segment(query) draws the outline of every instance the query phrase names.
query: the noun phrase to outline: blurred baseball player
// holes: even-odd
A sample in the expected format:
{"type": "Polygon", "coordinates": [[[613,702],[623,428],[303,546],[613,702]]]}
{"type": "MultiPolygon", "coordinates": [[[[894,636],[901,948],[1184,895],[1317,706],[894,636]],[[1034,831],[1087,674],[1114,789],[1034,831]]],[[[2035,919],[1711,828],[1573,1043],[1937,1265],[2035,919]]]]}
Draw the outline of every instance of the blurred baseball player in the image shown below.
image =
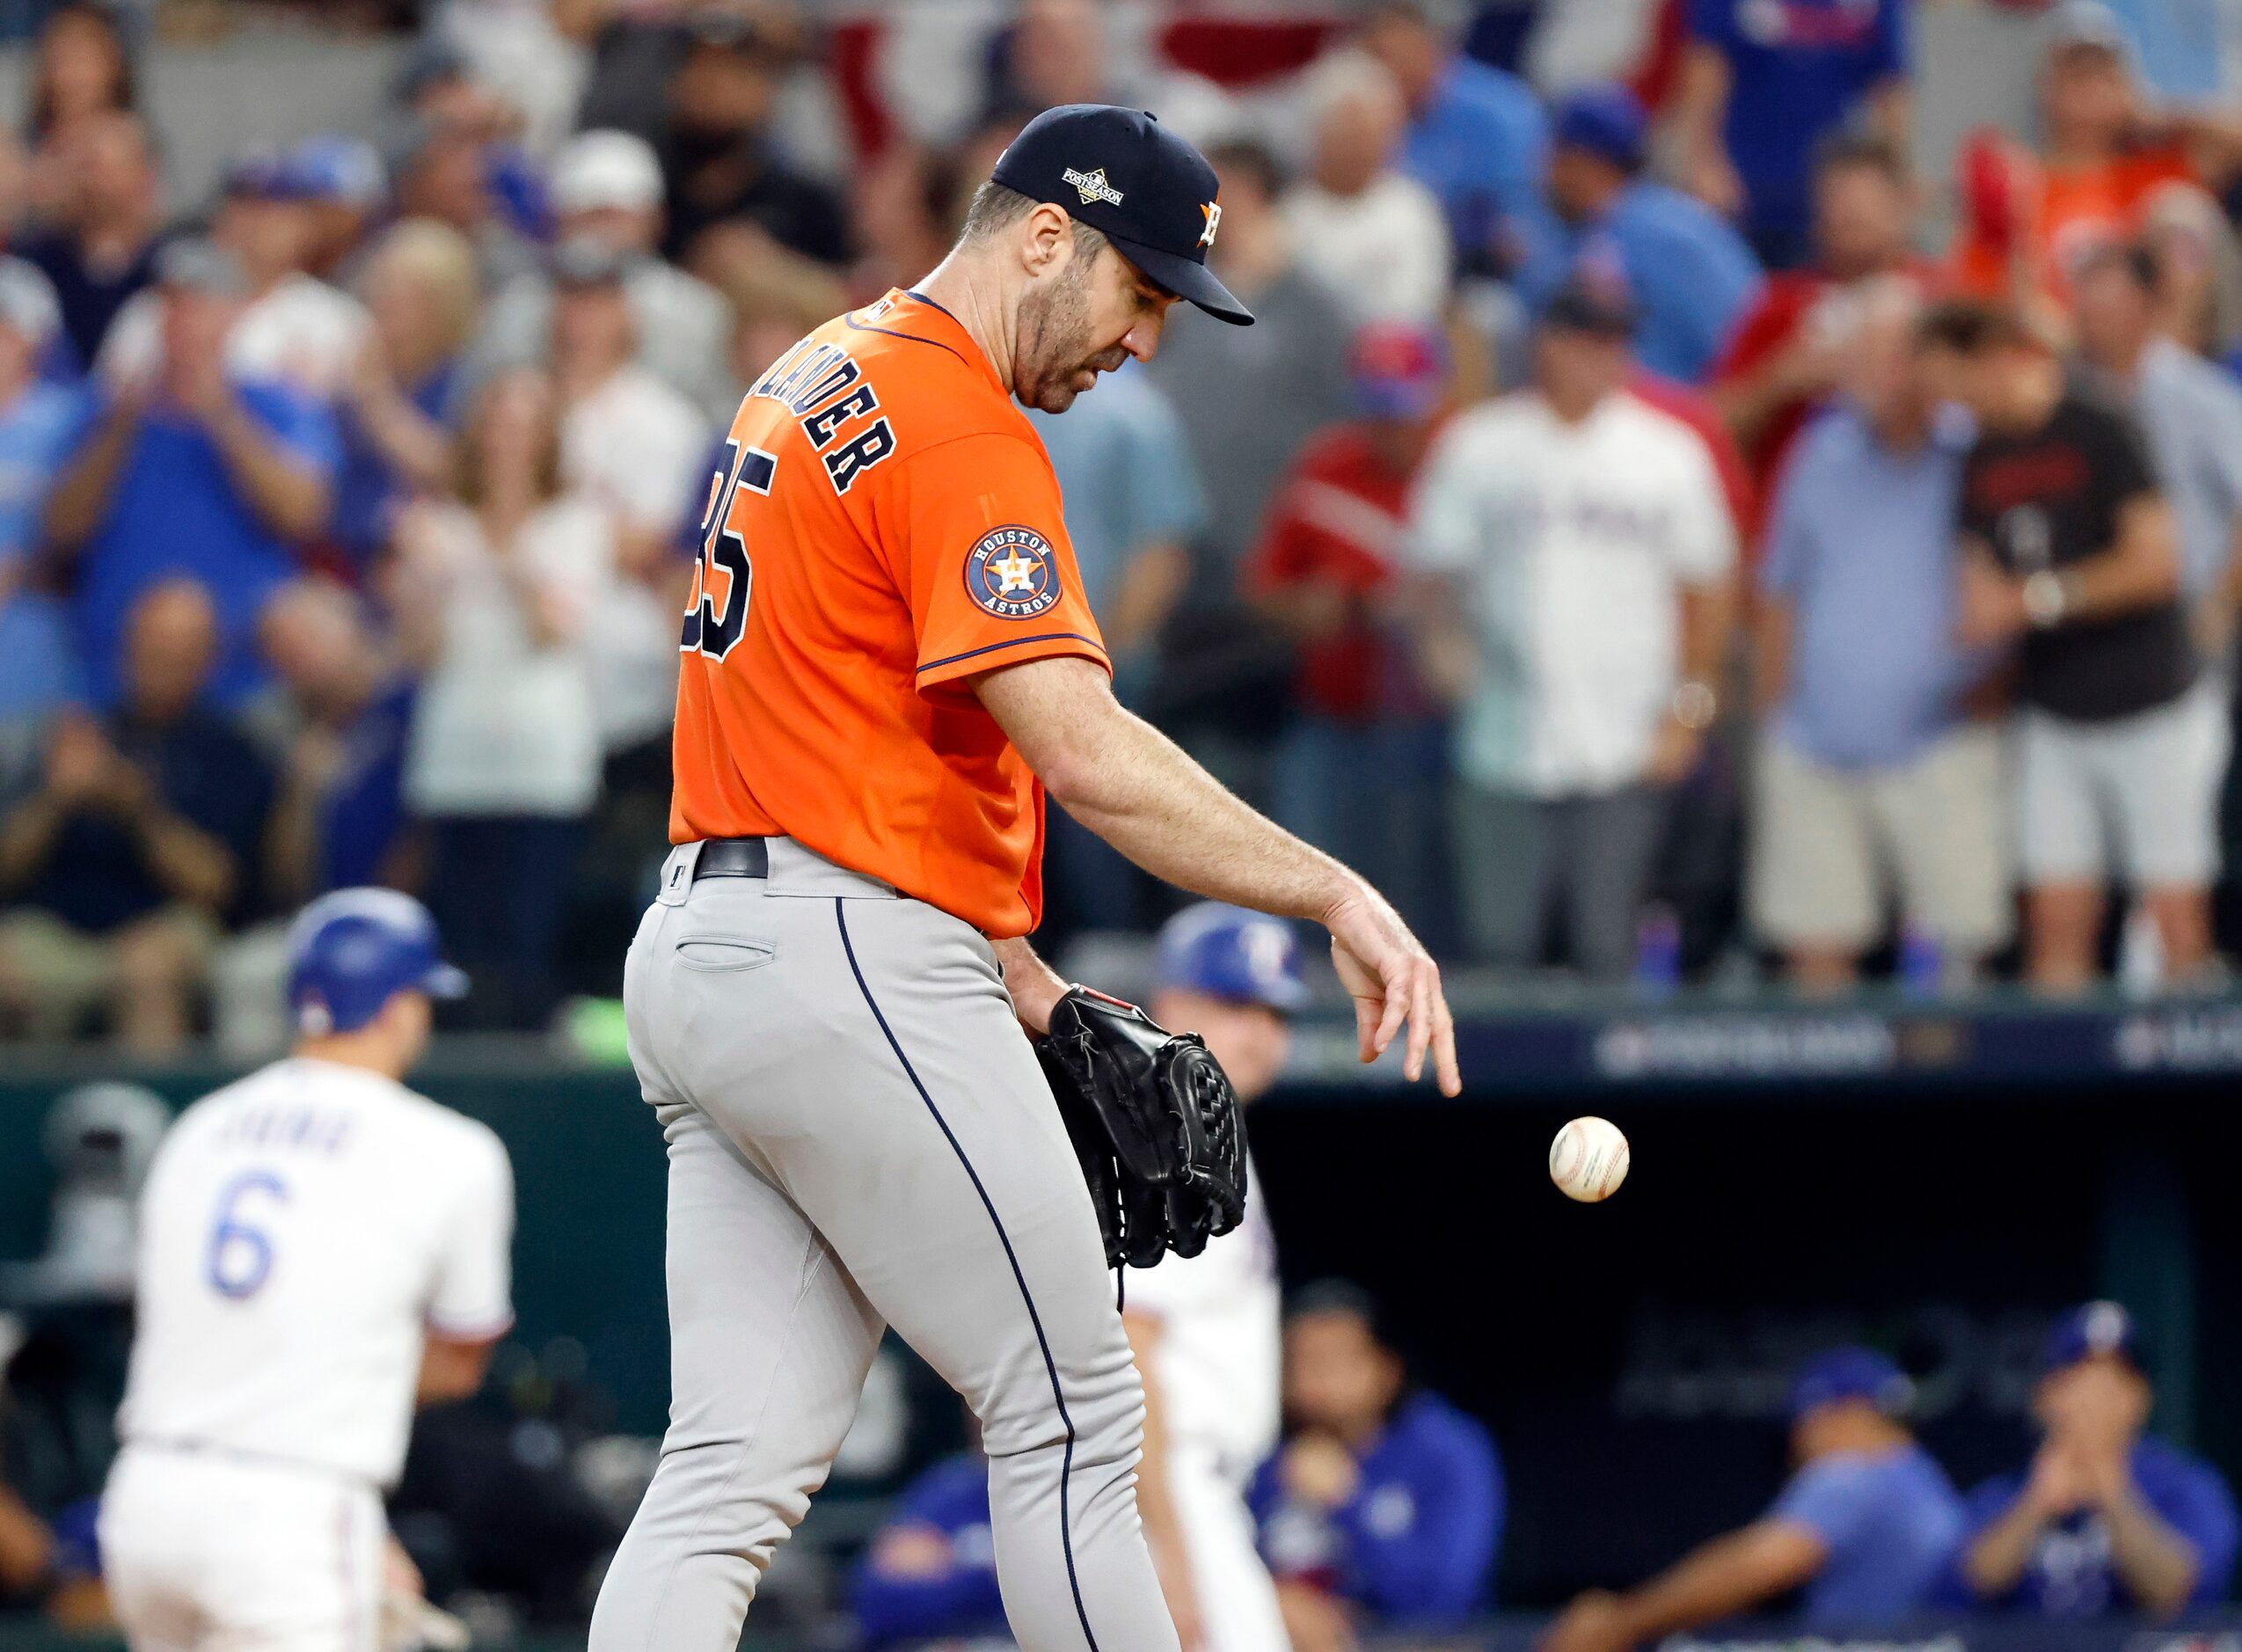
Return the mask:
{"type": "MultiPolygon", "coordinates": [[[[1193,1259],[1174,1258],[1128,1279],[1123,1321],[1145,1386],[1144,1458],[1139,1472],[1138,1500],[1148,1539],[1186,1652],[1287,1652],[1289,1646],[1274,1585],[1256,1549],[1254,1524],[1243,1496],[1253,1471],[1276,1445],[1280,1426],[1282,1297],[1273,1239],[1257,1173],[1250,1183],[1245,1221],[1193,1259]]],[[[1163,1025],[1200,1033],[1246,1103],[1266,1092],[1281,1073],[1289,1045],[1289,1017],[1307,1002],[1296,936],[1282,920],[1211,901],[1181,910],[1162,928],[1150,1014],[1163,1025]]]]}
{"type": "Polygon", "coordinates": [[[891,1324],[968,1402],[984,1431],[998,1572],[1012,1629],[1025,1652],[1158,1652],[1178,1646],[1135,1509],[1143,1394],[1107,1279],[1099,1215],[1030,1039],[1080,1001],[1022,939],[1039,919],[1044,793],[1154,874],[1202,894],[1325,925],[1369,1060],[1406,1028],[1404,1071],[1457,1090],[1450,1021],[1433,962],[1384,900],[1358,876],[1258,816],[1114,699],[1046,455],[1017,403],[1056,413],[1128,357],[1150,358],[1178,297],[1234,324],[1251,318],[1204,266],[1221,220],[1214,172],[1196,151],[1142,113],[1071,105],[1031,121],[976,195],[959,244],[925,281],[821,326],[772,366],[742,402],[708,508],[696,593],[684,625],[669,862],[629,956],[624,998],[632,1058],[668,1139],[673,1410],[658,1472],[607,1576],[591,1631],[591,1652],[733,1652],[762,1569],[807,1508],[848,1426],[883,1324],[891,1324]]]}
{"type": "Polygon", "coordinates": [[[391,890],[347,889],[305,909],[292,932],[289,995],[300,1035],[293,1055],[189,1107],[159,1148],[142,1196],[135,1339],[120,1423],[124,1446],[104,1495],[99,1531],[107,1587],[133,1652],[358,1652],[375,1644],[388,1560],[381,1492],[401,1471],[414,1402],[462,1398],[478,1387],[493,1341],[508,1327],[513,1194],[508,1155],[492,1131],[403,1087],[428,1039],[432,999],[458,995],[465,979],[441,960],[435,923],[418,902],[391,890]]]}

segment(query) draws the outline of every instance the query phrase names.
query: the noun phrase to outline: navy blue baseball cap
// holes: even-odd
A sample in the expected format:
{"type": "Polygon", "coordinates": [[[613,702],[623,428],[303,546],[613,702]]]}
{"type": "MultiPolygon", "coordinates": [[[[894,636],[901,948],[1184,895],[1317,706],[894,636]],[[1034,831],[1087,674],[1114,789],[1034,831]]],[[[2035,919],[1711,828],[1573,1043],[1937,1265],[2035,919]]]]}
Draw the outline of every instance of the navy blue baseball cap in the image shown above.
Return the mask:
{"type": "Polygon", "coordinates": [[[1645,158],[1649,122],[1641,104],[1632,91],[1617,83],[1586,87],[1566,99],[1556,107],[1552,124],[1552,142],[1554,146],[1580,149],[1602,157],[1631,173],[1640,169],[1645,158]]]}
{"type": "Polygon", "coordinates": [[[1155,975],[1159,988],[1197,991],[1231,1003],[1260,1005],[1289,1014],[1306,1006],[1309,996],[1301,974],[1300,946],[1290,926],[1277,917],[1221,903],[1202,902],[1184,909],[1168,920],[1158,934],[1155,975]]]}
{"type": "Polygon", "coordinates": [[[2114,1355],[2140,1371],[2143,1367],[2137,1326],[2131,1313],[2117,1302],[2104,1300],[2082,1305],[2062,1314],[2051,1327],[2041,1352],[2041,1375],[2052,1375],[2099,1355],[2114,1355]]]}
{"type": "Polygon", "coordinates": [[[1254,317],[1205,266],[1219,229],[1218,179],[1212,166],[1190,143],[1165,129],[1151,113],[1113,106],[1080,104],[1058,106],[1034,117],[1004,150],[992,170],[992,181],[1041,202],[1055,204],[1106,235],[1136,268],[1155,284],[1227,323],[1251,325],[1254,317]]]}
{"type": "Polygon", "coordinates": [[[1829,1349],[1809,1360],[1794,1377],[1787,1400],[1787,1414],[1793,1423],[1822,1407],[1843,1402],[1866,1401],[1886,1415],[1903,1414],[1913,1399],[1913,1384],[1893,1361],[1877,1351],[1858,1345],[1829,1349]]]}
{"type": "Polygon", "coordinates": [[[416,990],[438,999],[458,998],[468,990],[466,975],[442,960],[437,926],[422,903],[398,891],[371,887],[338,890],[312,902],[296,917],[289,934],[288,1001],[300,1031],[313,1035],[356,1030],[373,1020],[394,993],[416,990]]]}

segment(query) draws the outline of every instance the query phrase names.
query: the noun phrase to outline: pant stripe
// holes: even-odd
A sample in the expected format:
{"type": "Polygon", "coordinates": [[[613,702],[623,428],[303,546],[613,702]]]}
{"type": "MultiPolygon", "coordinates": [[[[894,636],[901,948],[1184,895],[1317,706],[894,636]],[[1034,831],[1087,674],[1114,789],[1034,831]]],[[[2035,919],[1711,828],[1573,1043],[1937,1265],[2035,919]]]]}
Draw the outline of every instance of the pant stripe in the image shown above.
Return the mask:
{"type": "Polygon", "coordinates": [[[994,1204],[968,1155],[911,1064],[874,998],[857,960],[846,925],[843,897],[836,897],[834,906],[839,933],[852,975],[867,1005],[913,1086],[949,1144],[980,1197],[1006,1255],[1036,1336],[1064,1433],[1060,1484],[1062,1541],[1074,1604],[1090,1652],[1099,1652],[1081,1596],[1071,1540],[1070,1483],[1072,1456],[1077,1436],[1063,1396],[1060,1376],[1040,1317],[1012,1244],[994,1204]]]}

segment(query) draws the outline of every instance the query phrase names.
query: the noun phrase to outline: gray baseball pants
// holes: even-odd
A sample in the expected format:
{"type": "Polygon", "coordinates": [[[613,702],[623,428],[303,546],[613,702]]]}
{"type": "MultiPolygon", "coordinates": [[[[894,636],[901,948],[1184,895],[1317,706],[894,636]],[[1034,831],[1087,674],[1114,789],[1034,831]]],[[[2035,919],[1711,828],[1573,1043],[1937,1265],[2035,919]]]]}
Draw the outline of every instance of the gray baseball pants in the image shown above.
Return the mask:
{"type": "Polygon", "coordinates": [[[770,839],[768,878],[693,878],[698,844],[675,850],[628,956],[624,997],[632,1059],[668,1141],[668,1279],[674,1401],[659,1468],[601,1590],[588,1652],[734,1652],[762,1570],[806,1511],[848,1429],[883,1327],[889,1324],[968,1401],[983,1429],[999,1583],[1023,1652],[1173,1652],[1178,1645],[1140,1529],[1135,1498],[1143,1398],[1104,1265],[1094,1213],[1048,1085],[1015,1018],[990,944],[962,921],[783,839],[770,839]]]}

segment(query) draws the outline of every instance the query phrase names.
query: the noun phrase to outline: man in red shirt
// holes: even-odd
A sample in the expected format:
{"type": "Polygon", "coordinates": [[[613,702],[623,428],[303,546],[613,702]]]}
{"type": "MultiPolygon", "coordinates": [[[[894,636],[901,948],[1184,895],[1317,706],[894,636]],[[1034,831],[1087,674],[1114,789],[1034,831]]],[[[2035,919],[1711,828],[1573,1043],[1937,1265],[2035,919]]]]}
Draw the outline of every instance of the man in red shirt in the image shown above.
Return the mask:
{"type": "Polygon", "coordinates": [[[1443,860],[1436,837],[1443,742],[1434,699],[1419,684],[1410,650],[1394,620],[1396,542],[1406,525],[1408,491],[1433,435],[1448,411],[1448,353],[1437,331],[1408,322],[1372,322],[1358,334],[1349,359],[1360,416],[1310,441],[1277,490],[1245,572],[1247,593],[1295,641],[1301,654],[1297,698],[1303,713],[1278,751],[1273,812],[1292,830],[1357,868],[1378,867],[1390,898],[1420,926],[1434,917],[1431,888],[1443,860]]]}
{"type": "Polygon", "coordinates": [[[1913,205],[1905,158],[1880,137],[1843,136],[1824,147],[1817,160],[1814,190],[1815,261],[1809,267],[1773,275],[1738,325],[1713,373],[1711,398],[1743,450],[1758,494],[1764,498],[1794,435],[1837,383],[1840,351],[1861,282],[1881,276],[1914,271],[1929,285],[1929,274],[1912,250],[1913,205]]]}

